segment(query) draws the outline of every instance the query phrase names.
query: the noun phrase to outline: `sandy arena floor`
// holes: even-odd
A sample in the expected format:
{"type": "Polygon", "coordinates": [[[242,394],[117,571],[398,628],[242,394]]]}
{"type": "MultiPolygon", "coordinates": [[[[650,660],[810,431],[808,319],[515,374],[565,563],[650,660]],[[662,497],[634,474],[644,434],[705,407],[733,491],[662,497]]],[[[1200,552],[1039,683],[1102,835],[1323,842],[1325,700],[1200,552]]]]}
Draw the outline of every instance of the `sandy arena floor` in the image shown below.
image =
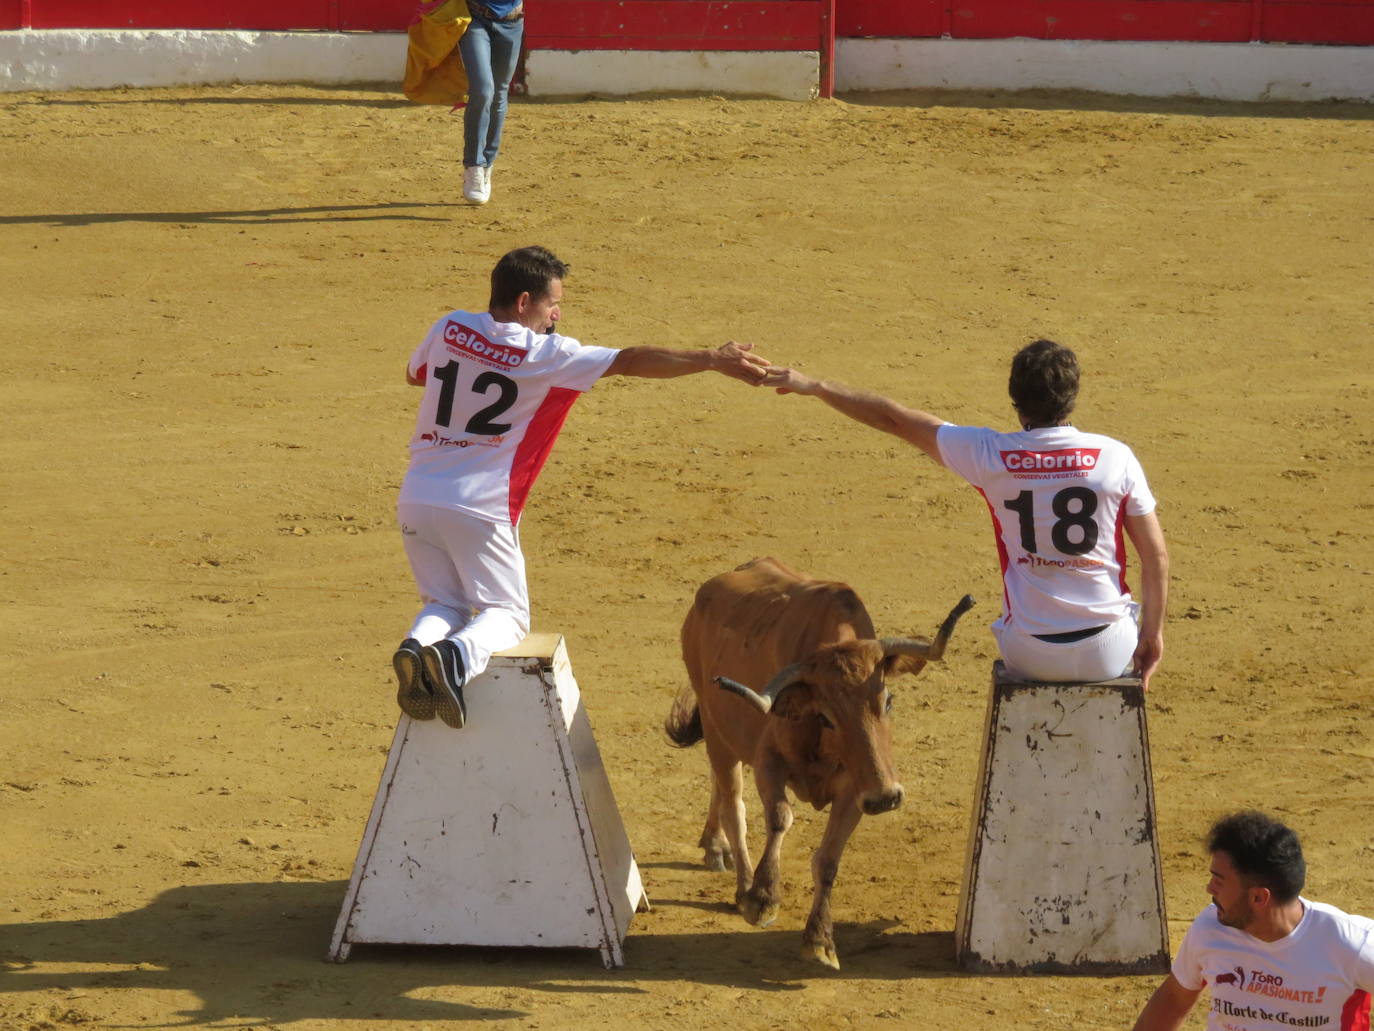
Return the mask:
{"type": "Polygon", "coordinates": [[[810,403],[706,376],[673,384],[607,381],[578,404],[523,522],[539,630],[563,632],[655,909],[632,924],[624,970],[606,973],[595,953],[362,948],[342,967],[322,962],[396,718],[388,659],[416,605],[391,513],[417,396],[403,385],[402,364],[430,321],[452,307],[483,305],[489,265],[509,247],[542,242],[569,260],[564,331],[593,343],[704,346],[744,338],[774,359],[882,390],[957,421],[1010,426],[1004,367],[1021,343],[1048,334],[1077,348],[1086,371],[1078,424],[1132,442],[1160,499],[1176,570],[1166,661],[1148,705],[1172,941],[1206,901],[1199,835],[1216,814],[1250,804],[1278,811],[1306,836],[1312,896],[1374,915],[1374,833],[1370,827],[1374,444],[1371,367],[1374,108],[1120,101],[1078,96],[886,95],[807,104],[711,98],[516,104],[488,207],[459,202],[458,119],[380,89],[232,88],[0,96],[0,514],[0,755],[0,1026],[365,1028],[386,1031],[453,1020],[553,1031],[591,1026],[1097,1029],[1128,1027],[1157,978],[973,977],[954,970],[952,939],[999,590],[986,510],[975,493],[913,451],[810,403]],[[900,686],[897,737],[907,805],[863,824],[849,847],[835,899],[841,973],[803,964],[797,953],[820,817],[800,808],[784,866],[790,904],[774,927],[755,931],[730,911],[731,879],[696,866],[706,787],[704,753],[671,751],[660,723],[683,677],[675,635],[699,582],[760,553],[856,586],[884,633],[927,632],[964,591],[980,598],[944,665],[900,686]]]}

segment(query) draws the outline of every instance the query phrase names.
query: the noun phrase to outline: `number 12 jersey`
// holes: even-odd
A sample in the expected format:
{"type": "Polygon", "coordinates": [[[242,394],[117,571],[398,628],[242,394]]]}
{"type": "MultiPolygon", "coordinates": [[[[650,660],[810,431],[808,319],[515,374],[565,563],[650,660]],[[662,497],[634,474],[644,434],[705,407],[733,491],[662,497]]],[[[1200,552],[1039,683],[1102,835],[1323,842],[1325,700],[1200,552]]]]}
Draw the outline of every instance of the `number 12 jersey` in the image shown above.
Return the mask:
{"type": "Polygon", "coordinates": [[[401,489],[400,502],[453,509],[496,523],[518,524],[526,499],[555,442],[573,402],[603,375],[619,351],[579,344],[576,340],[556,334],[540,334],[517,324],[496,322],[489,313],[458,312],[439,318],[409,360],[408,373],[424,383],[424,392],[410,445],[410,464],[401,489]]]}

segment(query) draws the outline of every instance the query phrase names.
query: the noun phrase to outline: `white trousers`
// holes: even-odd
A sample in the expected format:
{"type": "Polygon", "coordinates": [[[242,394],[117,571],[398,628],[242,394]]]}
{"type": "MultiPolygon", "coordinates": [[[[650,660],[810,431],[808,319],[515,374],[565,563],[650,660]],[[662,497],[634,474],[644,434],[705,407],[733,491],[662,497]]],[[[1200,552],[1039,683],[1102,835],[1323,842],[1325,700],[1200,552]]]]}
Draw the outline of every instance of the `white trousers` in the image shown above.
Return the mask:
{"type": "Polygon", "coordinates": [[[1023,680],[1045,682],[1093,682],[1114,679],[1129,670],[1138,640],[1138,628],[1134,618],[1127,615],[1098,633],[1081,641],[1066,643],[1049,642],[1002,627],[993,628],[1003,660],[1009,673],[1023,680]]]}
{"type": "Polygon", "coordinates": [[[524,561],[515,527],[493,523],[460,512],[429,505],[400,504],[397,511],[405,549],[423,605],[408,634],[423,646],[448,637],[460,649],[468,679],[485,671],[492,654],[515,646],[528,634],[530,615],[524,561]]]}

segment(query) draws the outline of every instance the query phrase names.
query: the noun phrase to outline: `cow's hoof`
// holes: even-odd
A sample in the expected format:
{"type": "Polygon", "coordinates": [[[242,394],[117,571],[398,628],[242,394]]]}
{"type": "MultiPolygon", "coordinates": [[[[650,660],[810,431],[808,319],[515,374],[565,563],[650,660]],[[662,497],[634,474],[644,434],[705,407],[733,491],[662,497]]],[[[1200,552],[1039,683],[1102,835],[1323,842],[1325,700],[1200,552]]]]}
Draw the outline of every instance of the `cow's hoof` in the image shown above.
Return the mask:
{"type": "Polygon", "coordinates": [[[707,870],[721,872],[734,869],[731,855],[727,852],[707,850],[703,856],[703,863],[707,870]]]}
{"type": "Polygon", "coordinates": [[[778,903],[769,901],[762,901],[757,898],[746,894],[737,900],[737,908],[749,924],[758,927],[767,927],[775,921],[779,913],[780,907],[778,903]]]}
{"type": "Polygon", "coordinates": [[[813,960],[832,969],[839,970],[840,966],[837,953],[833,946],[816,943],[804,943],[802,951],[804,959],[813,960]]]}

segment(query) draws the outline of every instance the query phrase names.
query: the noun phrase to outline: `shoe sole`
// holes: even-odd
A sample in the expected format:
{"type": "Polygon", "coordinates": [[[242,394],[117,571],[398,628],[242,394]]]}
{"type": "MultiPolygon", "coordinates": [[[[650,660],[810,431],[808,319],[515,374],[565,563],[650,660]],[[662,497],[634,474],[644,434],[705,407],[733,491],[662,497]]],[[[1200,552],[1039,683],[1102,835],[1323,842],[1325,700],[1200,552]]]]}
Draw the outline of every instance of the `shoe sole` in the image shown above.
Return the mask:
{"type": "Polygon", "coordinates": [[[447,725],[454,729],[462,729],[465,725],[465,706],[461,693],[461,686],[455,689],[449,682],[443,668],[442,659],[438,650],[430,646],[423,650],[423,663],[433,689],[436,715],[447,725]]]}
{"type": "Polygon", "coordinates": [[[434,697],[424,684],[424,672],[420,656],[402,648],[393,655],[393,666],[398,679],[397,703],[405,714],[416,720],[431,720],[436,714],[436,706],[434,697]]]}

